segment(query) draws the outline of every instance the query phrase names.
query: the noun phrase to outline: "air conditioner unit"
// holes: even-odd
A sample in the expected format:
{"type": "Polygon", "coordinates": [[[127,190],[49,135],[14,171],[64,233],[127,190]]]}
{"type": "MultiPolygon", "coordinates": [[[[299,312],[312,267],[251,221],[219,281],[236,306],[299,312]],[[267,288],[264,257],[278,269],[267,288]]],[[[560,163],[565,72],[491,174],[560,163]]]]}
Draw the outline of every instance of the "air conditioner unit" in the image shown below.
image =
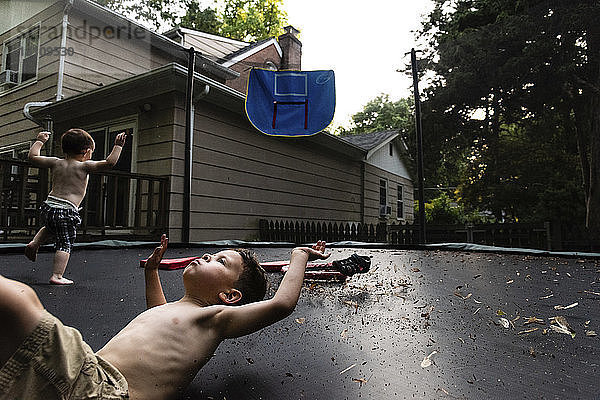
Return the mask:
{"type": "Polygon", "coordinates": [[[9,70],[4,70],[0,72],[0,86],[10,87],[15,86],[18,84],[18,73],[17,71],[9,70]]]}
{"type": "Polygon", "coordinates": [[[379,211],[379,215],[382,216],[386,216],[391,215],[391,206],[389,205],[380,205],[379,211]]]}

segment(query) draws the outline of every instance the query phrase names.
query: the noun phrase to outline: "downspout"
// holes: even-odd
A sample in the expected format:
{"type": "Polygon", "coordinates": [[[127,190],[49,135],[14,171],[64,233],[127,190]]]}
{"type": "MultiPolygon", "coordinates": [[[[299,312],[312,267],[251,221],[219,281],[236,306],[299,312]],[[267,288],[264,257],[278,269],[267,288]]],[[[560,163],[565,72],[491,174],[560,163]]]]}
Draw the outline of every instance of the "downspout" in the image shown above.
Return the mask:
{"type": "Polygon", "coordinates": [[[198,102],[201,98],[205,97],[210,91],[210,87],[207,83],[206,85],[205,83],[203,91],[194,96],[194,103],[198,102]]]}
{"type": "Polygon", "coordinates": [[[30,102],[24,105],[23,113],[26,118],[40,126],[46,130],[50,132],[52,131],[52,119],[49,117],[44,117],[41,121],[33,117],[30,113],[30,107],[41,107],[46,106],[52,104],[52,102],[30,102]]]}
{"type": "Polygon", "coordinates": [[[56,101],[62,100],[63,96],[63,88],[64,74],[66,51],[66,45],[68,25],[68,13],[73,4],[74,0],[67,0],[63,13],[62,25],[61,40],[60,49],[63,50],[59,52],[59,62],[58,79],[57,86],[56,101]]]}
{"type": "MultiPolygon", "coordinates": [[[[46,106],[52,104],[52,102],[30,102],[25,104],[23,111],[24,116],[29,120],[42,127],[45,131],[52,132],[53,130],[53,119],[49,116],[45,116],[40,120],[36,119],[31,115],[30,110],[31,107],[41,107],[46,106]]],[[[50,139],[51,142],[48,148],[49,155],[52,155],[53,151],[53,147],[54,141],[52,135],[50,139]]]]}

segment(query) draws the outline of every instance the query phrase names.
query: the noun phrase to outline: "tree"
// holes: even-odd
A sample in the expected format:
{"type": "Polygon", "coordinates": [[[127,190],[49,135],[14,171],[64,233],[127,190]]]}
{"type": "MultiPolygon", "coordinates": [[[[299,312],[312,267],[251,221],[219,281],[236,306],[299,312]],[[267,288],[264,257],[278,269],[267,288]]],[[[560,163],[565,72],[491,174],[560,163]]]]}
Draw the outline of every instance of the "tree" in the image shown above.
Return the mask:
{"type": "Polygon", "coordinates": [[[574,210],[573,203],[585,199],[587,227],[600,229],[600,92],[599,88],[600,28],[593,22],[600,13],[600,6],[597,1],[522,0],[517,2],[506,0],[435,0],[435,9],[423,23],[420,37],[428,46],[424,64],[427,70],[434,72],[427,98],[431,109],[447,116],[461,132],[450,139],[452,145],[463,149],[468,161],[462,185],[464,197],[472,205],[490,209],[499,217],[523,218],[540,211],[547,198],[543,193],[566,194],[561,188],[578,189],[563,198],[565,209],[574,210]],[[571,171],[578,171],[583,178],[583,185],[577,188],[571,171]]]}
{"type": "Polygon", "coordinates": [[[95,0],[95,1],[124,15],[139,21],[144,24],[151,26],[157,31],[164,31],[175,26],[180,26],[243,41],[256,41],[281,34],[287,22],[287,16],[283,8],[283,0],[215,0],[214,6],[202,6],[202,0],[151,0],[140,2],[129,0],[95,0]]]}
{"type": "Polygon", "coordinates": [[[391,101],[388,94],[381,94],[368,102],[362,110],[352,116],[352,123],[349,129],[341,129],[340,134],[344,135],[365,133],[389,130],[397,130],[403,134],[407,138],[408,134],[414,132],[414,118],[412,109],[414,105],[413,101],[409,99],[401,99],[395,102],[391,101]]]}
{"type": "Polygon", "coordinates": [[[221,23],[217,12],[214,8],[208,7],[202,9],[197,0],[184,0],[184,3],[186,12],[182,17],[174,16],[171,17],[171,22],[175,25],[200,31],[213,34],[220,34],[221,23]]]}
{"type": "Polygon", "coordinates": [[[123,15],[133,19],[153,28],[157,31],[170,26],[174,17],[183,4],[181,0],[172,1],[166,0],[149,0],[143,1],[121,0],[93,0],[96,2],[123,15]]]}
{"type": "Polygon", "coordinates": [[[222,23],[221,30],[222,35],[228,37],[246,41],[255,41],[281,34],[286,23],[287,14],[282,10],[283,0],[230,0],[225,2],[223,11],[220,15],[222,23]]]}

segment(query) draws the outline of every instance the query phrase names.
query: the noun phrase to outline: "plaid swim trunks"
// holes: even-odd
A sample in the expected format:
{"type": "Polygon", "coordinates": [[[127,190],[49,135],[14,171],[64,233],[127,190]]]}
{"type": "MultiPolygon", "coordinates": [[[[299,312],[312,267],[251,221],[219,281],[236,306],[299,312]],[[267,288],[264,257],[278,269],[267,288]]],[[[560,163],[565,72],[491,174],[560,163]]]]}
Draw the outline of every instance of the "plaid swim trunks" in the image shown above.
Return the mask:
{"type": "Polygon", "coordinates": [[[81,223],[81,219],[78,211],[75,205],[68,201],[51,196],[48,196],[48,200],[41,205],[40,212],[42,224],[48,229],[51,234],[55,236],[55,251],[59,250],[70,253],[76,237],[77,228],[81,223]]]}

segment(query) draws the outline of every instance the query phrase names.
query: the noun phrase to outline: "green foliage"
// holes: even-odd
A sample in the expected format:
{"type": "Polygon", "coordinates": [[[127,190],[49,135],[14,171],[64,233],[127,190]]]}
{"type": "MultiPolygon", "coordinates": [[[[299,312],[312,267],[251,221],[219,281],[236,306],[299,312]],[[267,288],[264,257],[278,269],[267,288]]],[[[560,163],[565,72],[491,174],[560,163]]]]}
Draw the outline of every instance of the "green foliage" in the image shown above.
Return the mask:
{"type": "Polygon", "coordinates": [[[222,24],[215,8],[207,7],[203,9],[200,6],[197,0],[184,0],[186,12],[179,20],[174,15],[171,19],[172,23],[179,26],[213,34],[220,34],[220,29],[222,24]]]}
{"type": "MultiPolygon", "coordinates": [[[[485,213],[473,210],[469,211],[461,204],[449,196],[446,192],[442,193],[426,202],[425,203],[425,219],[427,224],[438,225],[461,225],[469,223],[476,224],[492,223],[496,222],[495,218],[489,216],[485,213]]],[[[415,201],[415,215],[418,215],[419,208],[418,201],[415,201]]]]}
{"type": "Polygon", "coordinates": [[[424,151],[442,154],[433,175],[435,184],[441,184],[454,173],[455,178],[445,182],[458,183],[460,202],[469,210],[489,210],[500,220],[517,221],[536,221],[562,219],[583,221],[587,210],[587,222],[600,222],[600,190],[591,190],[599,184],[590,177],[598,174],[600,152],[594,153],[591,149],[600,145],[600,124],[590,123],[600,118],[599,64],[600,60],[600,30],[594,20],[600,13],[600,3],[583,0],[576,0],[567,2],[536,0],[514,2],[509,0],[435,0],[435,8],[421,26],[420,40],[426,44],[420,65],[429,78],[423,117],[424,135],[434,137],[424,151]]]}
{"type": "Polygon", "coordinates": [[[414,102],[410,99],[401,99],[395,102],[391,101],[388,94],[382,94],[367,102],[362,111],[352,115],[352,124],[350,128],[341,132],[346,135],[367,133],[379,131],[392,130],[396,130],[405,134],[414,133],[414,119],[413,112],[414,102]]]}
{"type": "Polygon", "coordinates": [[[283,28],[286,24],[287,14],[282,10],[283,0],[230,0],[225,2],[224,9],[220,16],[222,22],[221,31],[221,35],[239,40],[250,41],[254,41],[278,35],[283,33],[283,28]]]}
{"type": "Polygon", "coordinates": [[[243,41],[256,41],[281,34],[287,22],[287,16],[283,8],[283,0],[215,0],[213,6],[203,7],[200,0],[149,0],[142,2],[137,2],[129,0],[95,0],[95,1],[124,15],[154,27],[158,31],[164,31],[174,26],[180,26],[243,41]]]}
{"type": "MultiPolygon", "coordinates": [[[[455,202],[452,202],[447,194],[443,193],[442,194],[428,202],[425,203],[425,210],[426,222],[432,224],[460,224],[464,222],[461,210],[455,202]]],[[[418,202],[416,211],[418,212],[418,202]]]]}
{"type": "Polygon", "coordinates": [[[157,31],[170,25],[173,18],[177,11],[184,3],[180,0],[175,1],[163,0],[150,0],[142,1],[120,0],[92,0],[120,14],[128,17],[152,27],[157,31]]]}

